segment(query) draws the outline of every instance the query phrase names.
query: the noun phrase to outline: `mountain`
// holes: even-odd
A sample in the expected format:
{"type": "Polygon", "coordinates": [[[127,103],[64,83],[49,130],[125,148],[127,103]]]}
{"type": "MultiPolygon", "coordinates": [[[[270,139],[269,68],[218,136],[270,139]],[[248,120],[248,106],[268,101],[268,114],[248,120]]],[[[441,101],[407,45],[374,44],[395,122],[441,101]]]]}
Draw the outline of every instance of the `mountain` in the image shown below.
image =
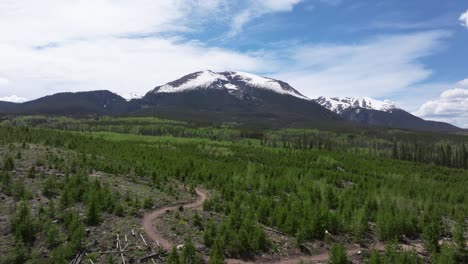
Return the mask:
{"type": "Polygon", "coordinates": [[[15,114],[41,114],[64,115],[92,115],[119,114],[127,112],[127,107],[125,99],[109,91],[101,90],[102,91],[81,92],[73,93],[69,92],[65,93],[60,93],[40,98],[35,100],[22,103],[16,103],[0,102],[0,113],[15,114]]]}
{"type": "Polygon", "coordinates": [[[345,120],[362,124],[412,130],[440,132],[461,132],[462,129],[447,123],[424,120],[409,113],[404,110],[397,107],[394,103],[387,100],[383,101],[376,100],[368,97],[334,97],[330,98],[320,97],[314,100],[324,107],[338,114],[345,120]]]}
{"type": "Polygon", "coordinates": [[[177,80],[155,88],[151,93],[155,94],[162,93],[178,93],[197,90],[226,90],[231,94],[241,99],[257,89],[273,92],[280,94],[293,96],[301,99],[310,100],[286,83],[275,79],[263,77],[243,72],[222,72],[218,73],[208,70],[189,74],[177,80]]]}
{"type": "Polygon", "coordinates": [[[10,113],[16,110],[18,106],[18,103],[9,102],[1,101],[0,102],[0,114],[1,112],[6,113],[10,113]]]}
{"type": "MultiPolygon", "coordinates": [[[[206,118],[225,121],[256,123],[266,122],[271,123],[295,123],[314,122],[318,125],[338,121],[339,117],[303,95],[285,82],[242,72],[223,72],[201,71],[186,75],[176,80],[155,88],[149,92],[141,100],[131,101],[135,106],[136,102],[147,112],[158,112],[170,117],[185,115],[191,118],[206,118]]],[[[132,109],[136,110],[133,105],[132,109]]]]}
{"type": "Polygon", "coordinates": [[[163,118],[212,123],[234,122],[246,125],[271,128],[280,127],[290,127],[341,128],[369,125],[403,129],[443,132],[458,132],[462,130],[447,123],[427,121],[410,114],[389,101],[379,101],[368,97],[320,98],[311,100],[285,82],[244,72],[217,72],[206,70],[186,75],[176,80],[154,88],[141,97],[130,94],[130,101],[110,91],[98,91],[71,93],[59,93],[23,103],[0,102],[0,114],[40,114],[63,115],[126,115],[158,116],[163,118]]]}
{"type": "Polygon", "coordinates": [[[282,81],[242,72],[215,72],[206,70],[189,74],[169,83],[157,87],[150,91],[144,97],[127,100],[120,96],[108,91],[97,91],[73,93],[61,93],[48,96],[20,104],[0,103],[0,114],[41,114],[64,115],[117,115],[121,114],[144,115],[152,115],[167,118],[209,122],[236,122],[250,125],[266,127],[279,127],[288,126],[315,127],[336,126],[341,124],[341,118],[303,95],[288,84],[282,81]]]}
{"type": "Polygon", "coordinates": [[[339,114],[343,113],[346,110],[350,108],[359,108],[380,111],[386,112],[390,112],[395,109],[398,109],[394,103],[388,100],[382,101],[377,100],[367,97],[336,97],[328,98],[324,97],[320,97],[315,100],[316,102],[330,110],[339,114]]]}

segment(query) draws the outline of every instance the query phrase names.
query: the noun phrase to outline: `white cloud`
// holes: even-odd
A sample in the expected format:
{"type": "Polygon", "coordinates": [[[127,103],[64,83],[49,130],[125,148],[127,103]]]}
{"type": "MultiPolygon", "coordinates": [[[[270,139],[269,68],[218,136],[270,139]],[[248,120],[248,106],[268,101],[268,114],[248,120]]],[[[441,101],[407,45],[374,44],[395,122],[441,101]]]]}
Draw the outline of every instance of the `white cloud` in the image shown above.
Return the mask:
{"type": "Polygon", "coordinates": [[[372,39],[366,42],[349,45],[336,45],[332,44],[312,45],[289,48],[283,56],[292,60],[283,71],[275,76],[288,81],[295,87],[299,89],[306,95],[310,97],[325,96],[353,96],[357,95],[375,97],[382,97],[402,90],[424,80],[430,76],[432,72],[421,63],[420,59],[431,54],[441,47],[442,41],[450,35],[444,31],[429,31],[425,32],[403,35],[384,36],[372,39]]]}
{"type": "Polygon", "coordinates": [[[454,88],[444,91],[437,99],[425,102],[415,113],[415,114],[424,118],[448,122],[455,124],[462,127],[468,128],[468,78],[456,84],[454,88]]]}
{"type": "Polygon", "coordinates": [[[188,73],[202,69],[223,70],[240,70],[273,76],[288,82],[308,96],[359,95],[382,97],[425,80],[432,73],[419,60],[435,51],[449,34],[441,31],[431,31],[406,35],[383,36],[359,43],[345,45],[329,43],[317,44],[296,44],[248,52],[242,52],[210,46],[201,42],[184,39],[180,31],[196,31],[217,23],[224,23],[226,31],[233,30],[232,26],[238,24],[234,31],[241,32],[245,24],[261,15],[292,10],[302,0],[274,0],[260,1],[246,0],[235,2],[224,0],[143,0],[139,2],[99,0],[64,1],[60,0],[44,0],[39,2],[31,0],[2,0],[0,4],[0,28],[2,35],[0,46],[0,60],[8,63],[0,63],[0,96],[15,94],[20,97],[34,98],[55,92],[106,89],[122,94],[136,93],[144,94],[152,88],[188,73]]]}
{"type": "Polygon", "coordinates": [[[0,86],[9,84],[9,80],[5,78],[0,77],[0,86]]]}
{"type": "Polygon", "coordinates": [[[118,36],[123,34],[140,33],[158,33],[177,30],[189,30],[189,25],[192,30],[194,21],[201,20],[206,11],[213,12],[219,10],[224,0],[141,0],[137,2],[131,1],[87,0],[74,1],[52,0],[37,1],[33,0],[1,0],[0,5],[0,30],[2,34],[2,42],[13,42],[17,44],[32,45],[42,45],[52,42],[60,42],[68,40],[85,39],[107,36],[118,36]]]}
{"type": "Polygon", "coordinates": [[[468,27],[468,9],[466,12],[461,15],[459,19],[461,22],[462,26],[466,27],[467,29],[468,27]]]}
{"type": "Polygon", "coordinates": [[[260,4],[264,7],[272,11],[288,11],[292,10],[295,5],[302,1],[303,0],[265,0],[260,4]]]}
{"type": "Polygon", "coordinates": [[[199,70],[203,68],[216,70],[235,69],[243,69],[247,71],[256,71],[274,64],[266,60],[219,48],[211,48],[196,42],[180,42],[176,39],[147,38],[143,39],[126,39],[105,38],[93,41],[81,41],[71,42],[57,47],[39,51],[31,49],[26,49],[10,46],[0,46],[4,59],[10,63],[0,65],[0,72],[7,72],[11,81],[10,88],[22,95],[33,94],[32,96],[64,91],[107,89],[124,94],[130,91],[143,94],[155,86],[175,79],[185,74],[199,70]],[[24,64],[25,59],[29,62],[24,64]]]}
{"type": "MultiPolygon", "coordinates": [[[[272,63],[267,60],[263,60],[257,56],[209,46],[199,42],[186,40],[175,35],[183,31],[200,30],[207,21],[217,23],[215,18],[221,13],[234,15],[226,11],[230,7],[225,0],[144,0],[136,2],[128,1],[90,0],[73,1],[51,0],[38,1],[30,0],[19,1],[11,0],[2,0],[0,4],[0,30],[2,34],[0,45],[0,60],[7,63],[0,63],[0,96],[13,93],[23,97],[33,98],[60,91],[69,91],[107,89],[123,94],[131,92],[143,94],[153,87],[190,72],[206,68],[217,70],[232,69],[241,69],[247,71],[257,71],[272,63]],[[150,36],[142,38],[137,36],[150,36]]],[[[274,9],[280,9],[285,7],[272,1],[269,5],[274,9]]]]}
{"type": "Polygon", "coordinates": [[[233,18],[231,24],[231,29],[228,34],[229,37],[233,37],[237,35],[242,32],[244,26],[250,21],[254,19],[270,13],[279,12],[292,11],[293,7],[304,0],[273,0],[255,1],[251,0],[245,8],[244,10],[240,11],[238,15],[233,18]]]}
{"type": "Polygon", "coordinates": [[[12,102],[17,103],[23,102],[27,100],[26,98],[19,97],[15,95],[10,95],[12,96],[0,97],[0,101],[12,102]]]}

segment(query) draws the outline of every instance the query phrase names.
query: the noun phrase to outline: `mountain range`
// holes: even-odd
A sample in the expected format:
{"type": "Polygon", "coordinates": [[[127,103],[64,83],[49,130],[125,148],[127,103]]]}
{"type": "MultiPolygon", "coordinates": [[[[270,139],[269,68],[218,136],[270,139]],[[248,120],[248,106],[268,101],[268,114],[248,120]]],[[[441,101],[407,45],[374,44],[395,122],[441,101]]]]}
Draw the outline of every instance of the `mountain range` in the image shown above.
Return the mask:
{"type": "Polygon", "coordinates": [[[36,114],[81,116],[86,115],[153,115],[169,118],[216,122],[236,122],[253,125],[276,127],[278,126],[315,127],[337,126],[354,124],[378,126],[403,129],[443,132],[455,132],[463,130],[447,123],[423,120],[397,107],[394,103],[387,101],[380,101],[365,97],[340,97],[310,99],[302,94],[285,82],[248,73],[240,72],[215,72],[207,70],[189,74],[169,83],[156,87],[142,97],[129,100],[109,91],[97,91],[70,93],[60,93],[21,103],[0,102],[0,114],[36,114]]]}
{"type": "Polygon", "coordinates": [[[337,97],[328,98],[320,97],[314,100],[324,107],[336,113],[345,120],[356,123],[368,125],[379,126],[394,128],[425,131],[446,132],[452,132],[461,131],[462,129],[448,123],[425,120],[413,115],[406,111],[398,107],[394,103],[387,100],[383,101],[375,100],[368,97],[345,97],[341,98],[337,97]]]}

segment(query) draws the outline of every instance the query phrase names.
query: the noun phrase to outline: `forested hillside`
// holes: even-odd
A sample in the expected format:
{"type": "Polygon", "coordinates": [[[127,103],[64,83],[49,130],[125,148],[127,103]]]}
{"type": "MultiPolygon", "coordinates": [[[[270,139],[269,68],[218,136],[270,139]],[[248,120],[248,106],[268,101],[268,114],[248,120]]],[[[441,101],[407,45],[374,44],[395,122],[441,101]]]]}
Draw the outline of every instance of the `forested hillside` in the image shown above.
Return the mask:
{"type": "Polygon", "coordinates": [[[342,127],[338,129],[325,130],[301,129],[264,129],[254,128],[233,123],[218,124],[187,122],[162,119],[151,117],[106,117],[77,119],[66,117],[34,116],[22,116],[13,118],[8,117],[2,122],[6,125],[19,126],[28,126],[66,130],[101,132],[112,132],[141,135],[156,136],[169,136],[189,138],[202,138],[219,141],[232,141],[255,140],[260,144],[265,146],[301,149],[312,149],[365,154],[385,158],[420,162],[458,168],[468,168],[468,137],[464,135],[408,131],[392,129],[354,127],[342,127]]]}
{"type": "MultiPolygon", "coordinates": [[[[54,262],[61,263],[59,259],[72,259],[79,249],[95,253],[102,244],[91,244],[84,229],[88,226],[100,226],[107,215],[120,219],[139,222],[138,210],[154,207],[156,194],[173,200],[182,199],[185,192],[177,186],[203,186],[211,193],[203,207],[204,211],[185,219],[188,212],[174,214],[178,226],[196,227],[191,232],[179,235],[187,238],[185,251],[173,251],[165,261],[169,263],[185,263],[180,258],[204,259],[199,255],[211,256],[211,263],[223,263],[223,259],[260,259],[280,250],[269,229],[292,239],[294,247],[313,254],[314,249],[334,245],[330,257],[339,259],[344,250],[355,243],[371,249],[373,245],[387,245],[386,252],[378,247],[354,257],[353,261],[373,263],[463,263],[466,259],[466,239],[468,170],[431,165],[437,162],[438,153],[462,153],[464,145],[454,145],[465,140],[462,136],[447,141],[443,151],[429,145],[421,153],[429,160],[418,159],[407,153],[420,153],[409,148],[403,136],[397,142],[386,132],[364,135],[340,135],[329,132],[279,131],[265,131],[257,133],[229,128],[202,129],[179,123],[149,124],[144,134],[160,134],[165,136],[149,136],[104,132],[116,128],[115,120],[95,120],[56,122],[37,122],[36,126],[81,130],[77,132],[28,127],[16,120],[0,127],[2,196],[15,198],[11,206],[16,212],[9,220],[12,235],[16,242],[0,249],[10,255],[6,263],[22,263],[28,259],[41,258],[36,255],[38,237],[46,236],[51,238],[49,246],[54,262]],[[43,162],[31,164],[22,183],[15,168],[31,146],[43,146],[48,154],[43,162]],[[57,198],[56,206],[62,209],[56,214],[50,211],[55,208],[30,210],[38,194],[57,198]],[[66,176],[42,176],[37,180],[35,171],[38,166],[52,168],[66,176]],[[142,184],[144,191],[123,193],[119,186],[142,184]],[[113,180],[126,180],[119,184],[106,184],[105,178],[92,177],[98,171],[113,180]],[[68,156],[51,152],[64,151],[68,156]],[[198,247],[192,251],[192,240],[198,247]],[[397,159],[413,160],[421,162],[392,160],[397,159]],[[38,180],[42,189],[35,189],[38,180]],[[317,246],[316,241],[322,241],[322,246],[317,246]]],[[[132,123],[122,119],[120,132],[139,134],[145,129],[145,124],[134,126],[139,119],[132,119],[132,123]]],[[[430,142],[432,135],[421,135],[422,142],[430,142]]],[[[440,163],[456,167],[467,166],[462,163],[440,163]]],[[[455,162],[455,156],[449,156],[451,162],[455,162]]],[[[166,232],[174,233],[175,227],[166,232]]],[[[408,139],[416,135],[407,134],[408,139]]]]}

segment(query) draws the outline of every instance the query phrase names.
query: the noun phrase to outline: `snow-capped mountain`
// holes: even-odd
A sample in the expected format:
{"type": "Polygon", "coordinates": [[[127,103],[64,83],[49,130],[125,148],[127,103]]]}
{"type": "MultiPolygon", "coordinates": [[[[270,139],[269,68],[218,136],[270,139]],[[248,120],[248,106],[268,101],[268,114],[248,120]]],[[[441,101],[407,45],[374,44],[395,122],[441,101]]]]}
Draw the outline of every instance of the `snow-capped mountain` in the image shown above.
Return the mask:
{"type": "Polygon", "coordinates": [[[460,129],[449,124],[439,122],[427,121],[413,115],[396,106],[396,104],[388,100],[381,101],[366,97],[332,97],[330,98],[322,97],[313,100],[327,109],[336,113],[343,119],[354,123],[358,123],[368,125],[387,127],[402,129],[445,132],[450,131],[456,131],[460,129]]]}
{"type": "Polygon", "coordinates": [[[65,115],[154,115],[171,119],[181,119],[189,121],[212,122],[232,122],[244,124],[254,127],[294,127],[334,128],[350,125],[350,122],[368,125],[404,129],[446,132],[456,132],[461,130],[449,124],[424,120],[401,109],[389,101],[380,101],[365,97],[335,97],[329,98],[321,97],[312,101],[285,82],[244,72],[216,72],[207,70],[189,74],[169,83],[156,87],[141,97],[135,94],[126,95],[127,100],[120,96],[109,91],[97,91],[73,93],[61,93],[22,103],[0,102],[0,114],[42,114],[65,115]]]}
{"type": "Polygon", "coordinates": [[[320,97],[314,100],[324,107],[338,114],[342,113],[346,110],[352,108],[359,108],[380,111],[387,112],[391,112],[396,109],[400,109],[394,103],[388,100],[383,101],[377,100],[367,97],[329,97],[331,98],[324,97],[320,97]]]}
{"type": "Polygon", "coordinates": [[[124,98],[128,101],[139,99],[140,99],[144,96],[143,95],[133,92],[129,92],[131,93],[119,94],[119,95],[124,98]]]}
{"type": "Polygon", "coordinates": [[[307,100],[310,99],[303,95],[286,83],[281,81],[252,74],[243,72],[214,72],[209,70],[205,70],[187,75],[177,80],[155,88],[151,93],[177,93],[198,90],[214,89],[217,90],[226,90],[230,93],[239,97],[245,94],[246,89],[253,88],[261,89],[281,94],[288,95],[307,100]]]}
{"type": "Polygon", "coordinates": [[[265,122],[273,123],[277,126],[281,123],[302,122],[314,121],[318,124],[322,124],[340,121],[338,115],[329,111],[300,93],[285,82],[248,73],[235,71],[217,72],[206,70],[189,74],[169,83],[157,87],[146,94],[140,101],[141,106],[143,110],[152,111],[159,110],[160,112],[180,115],[201,116],[206,119],[207,115],[226,121],[244,122],[247,120],[255,125],[265,122]]]}

